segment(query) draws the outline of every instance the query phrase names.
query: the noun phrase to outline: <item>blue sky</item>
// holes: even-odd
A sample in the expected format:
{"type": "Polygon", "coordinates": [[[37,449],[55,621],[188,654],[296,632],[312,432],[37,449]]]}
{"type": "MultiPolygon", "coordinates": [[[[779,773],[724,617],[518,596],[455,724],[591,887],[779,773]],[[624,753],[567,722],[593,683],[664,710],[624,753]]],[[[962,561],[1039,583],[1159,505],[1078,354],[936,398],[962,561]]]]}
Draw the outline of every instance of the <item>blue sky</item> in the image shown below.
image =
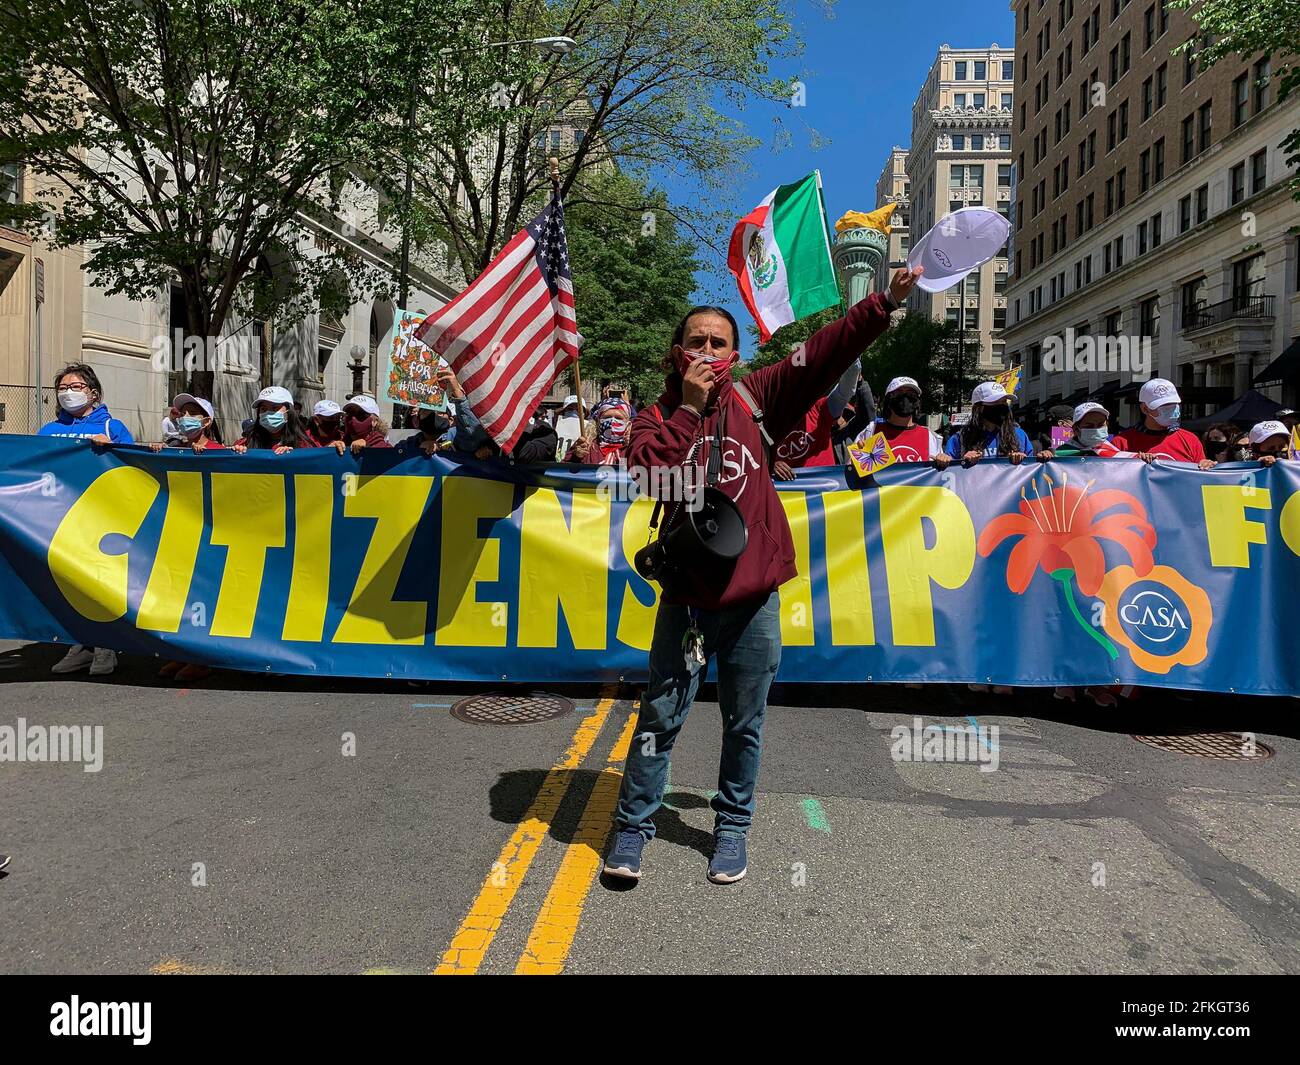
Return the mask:
{"type": "MultiPolygon", "coordinates": [[[[831,224],[847,210],[874,209],[875,184],[891,147],[910,143],[912,105],[941,44],[957,47],[1014,46],[1014,17],[1006,0],[920,0],[888,5],[870,0],[839,0],[830,19],[814,0],[791,0],[790,11],[806,46],[803,56],[775,73],[800,77],[806,87],[805,108],[751,107],[737,115],[765,145],[750,154],[750,169],[738,183],[737,201],[742,212],[754,206],[775,187],[820,168],[831,224]],[[779,111],[793,139],[782,151],[773,152],[773,116],[779,111]],[[814,149],[810,127],[824,143],[814,149]]],[[[749,320],[726,268],[725,258],[702,248],[696,300],[704,303],[720,299],[744,326],[749,320]]],[[[668,183],[670,200],[679,191],[668,183]]],[[[746,338],[744,355],[753,354],[746,338]]]]}

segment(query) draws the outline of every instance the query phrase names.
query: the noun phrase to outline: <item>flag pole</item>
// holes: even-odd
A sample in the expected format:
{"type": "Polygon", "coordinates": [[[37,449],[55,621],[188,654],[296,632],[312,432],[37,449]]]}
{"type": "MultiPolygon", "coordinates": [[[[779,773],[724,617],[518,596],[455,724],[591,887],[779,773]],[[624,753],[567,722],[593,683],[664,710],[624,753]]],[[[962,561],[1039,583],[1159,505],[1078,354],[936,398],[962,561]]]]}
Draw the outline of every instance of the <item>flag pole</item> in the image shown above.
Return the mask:
{"type": "MultiPolygon", "coordinates": [[[[580,431],[580,435],[585,436],[584,404],[579,366],[579,357],[575,355],[572,367],[576,392],[578,399],[578,415],[580,431]]],[[[558,158],[553,156],[548,158],[549,171],[554,197],[559,201],[560,195],[561,181],[558,158]]]]}

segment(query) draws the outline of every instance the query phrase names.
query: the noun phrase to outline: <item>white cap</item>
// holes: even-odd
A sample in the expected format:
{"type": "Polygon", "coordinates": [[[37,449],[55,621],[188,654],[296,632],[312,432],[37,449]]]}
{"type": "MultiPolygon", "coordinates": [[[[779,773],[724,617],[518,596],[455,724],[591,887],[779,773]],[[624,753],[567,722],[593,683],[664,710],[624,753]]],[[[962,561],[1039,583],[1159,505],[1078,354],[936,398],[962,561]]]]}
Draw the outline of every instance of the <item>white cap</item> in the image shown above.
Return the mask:
{"type": "Polygon", "coordinates": [[[195,403],[202,409],[209,418],[214,418],[214,410],[211,403],[207,399],[186,393],[183,393],[176,396],[172,401],[172,407],[179,409],[187,403],[195,403]]]}
{"type": "Polygon", "coordinates": [[[312,412],[313,416],[322,417],[332,417],[341,414],[341,408],[336,402],[327,399],[323,399],[314,404],[312,412]]]}
{"type": "Polygon", "coordinates": [[[260,402],[269,402],[276,405],[293,406],[293,398],[289,390],[281,386],[268,386],[259,392],[253,404],[254,410],[260,402]]]}
{"type": "Polygon", "coordinates": [[[904,377],[896,377],[889,382],[885,392],[886,396],[904,388],[910,388],[916,391],[918,397],[922,394],[922,390],[916,380],[910,377],[902,376],[904,377]]]}
{"type": "Polygon", "coordinates": [[[1072,419],[1073,423],[1077,424],[1088,414],[1094,412],[1100,412],[1109,416],[1108,410],[1101,404],[1094,402],[1084,402],[1074,408],[1072,419]]]}
{"type": "Polygon", "coordinates": [[[906,261],[909,268],[924,267],[924,273],[916,286],[926,292],[935,293],[951,288],[980,266],[994,258],[1006,243],[1010,233],[1010,223],[995,208],[980,206],[962,208],[946,216],[911,247],[906,261]]]}
{"type": "Polygon", "coordinates": [[[375,399],[367,394],[362,393],[348,398],[344,403],[343,408],[352,407],[357,407],[369,415],[375,416],[379,416],[379,409],[375,399]]]}
{"type": "Polygon", "coordinates": [[[978,403],[983,404],[995,404],[1012,397],[998,381],[987,381],[978,385],[973,391],[971,399],[972,404],[978,403]]]}
{"type": "Polygon", "coordinates": [[[1249,431],[1249,441],[1251,445],[1257,445],[1274,436],[1279,435],[1289,437],[1291,434],[1289,429],[1280,421],[1269,420],[1258,423],[1249,431]]]}
{"type": "Polygon", "coordinates": [[[1153,409],[1167,405],[1181,402],[1181,398],[1174,384],[1170,380],[1154,378],[1145,383],[1139,391],[1139,402],[1153,409]]]}
{"type": "Polygon", "coordinates": [[[577,395],[567,395],[561,407],[567,407],[573,405],[578,405],[579,401],[577,395]]]}

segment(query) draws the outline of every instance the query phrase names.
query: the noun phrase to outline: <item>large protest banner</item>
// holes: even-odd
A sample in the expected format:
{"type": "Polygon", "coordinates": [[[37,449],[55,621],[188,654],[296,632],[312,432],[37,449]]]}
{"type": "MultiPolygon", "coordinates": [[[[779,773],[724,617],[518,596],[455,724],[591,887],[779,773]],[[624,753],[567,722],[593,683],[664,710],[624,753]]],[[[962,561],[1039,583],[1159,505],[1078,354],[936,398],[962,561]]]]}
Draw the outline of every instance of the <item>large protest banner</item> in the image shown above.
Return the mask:
{"type": "MultiPolygon", "coordinates": [[[[646,542],[651,505],[618,470],[560,466],[529,469],[367,449],[359,459],[326,448],[283,455],[101,449],[80,441],[0,436],[0,636],[88,644],[260,672],[489,681],[643,680],[658,592],[634,573],[629,559],[646,542]]],[[[923,465],[891,465],[866,483],[838,468],[806,470],[780,490],[794,533],[800,575],[781,590],[784,649],[779,679],[792,682],[932,681],[1026,685],[1131,683],[1246,693],[1300,694],[1295,595],[1300,586],[1300,464],[1226,464],[1206,473],[1186,465],[1083,459],[1014,467],[998,459],[940,472],[923,465]]]]}

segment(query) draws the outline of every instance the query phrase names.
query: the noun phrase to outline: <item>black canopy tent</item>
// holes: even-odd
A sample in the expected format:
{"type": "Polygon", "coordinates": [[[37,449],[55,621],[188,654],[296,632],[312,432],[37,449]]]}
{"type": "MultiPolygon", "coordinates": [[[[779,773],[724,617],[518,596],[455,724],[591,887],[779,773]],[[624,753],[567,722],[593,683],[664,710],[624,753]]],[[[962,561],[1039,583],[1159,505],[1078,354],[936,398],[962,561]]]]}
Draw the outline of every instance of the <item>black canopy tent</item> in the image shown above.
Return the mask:
{"type": "Polygon", "coordinates": [[[1247,429],[1262,421],[1273,419],[1279,410],[1283,409],[1282,404],[1270,399],[1255,389],[1251,389],[1215,413],[1205,417],[1182,423],[1183,427],[1199,434],[1213,424],[1221,422],[1231,422],[1243,429],[1247,429]]]}
{"type": "Polygon", "coordinates": [[[1279,384],[1287,385],[1300,383],[1300,338],[1298,338],[1263,370],[1255,376],[1252,383],[1256,386],[1265,386],[1279,384]]]}

